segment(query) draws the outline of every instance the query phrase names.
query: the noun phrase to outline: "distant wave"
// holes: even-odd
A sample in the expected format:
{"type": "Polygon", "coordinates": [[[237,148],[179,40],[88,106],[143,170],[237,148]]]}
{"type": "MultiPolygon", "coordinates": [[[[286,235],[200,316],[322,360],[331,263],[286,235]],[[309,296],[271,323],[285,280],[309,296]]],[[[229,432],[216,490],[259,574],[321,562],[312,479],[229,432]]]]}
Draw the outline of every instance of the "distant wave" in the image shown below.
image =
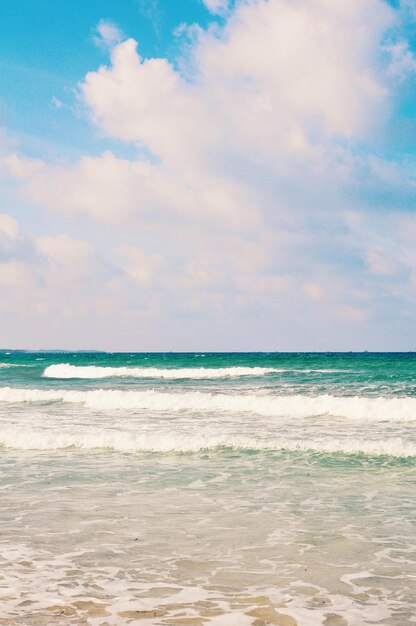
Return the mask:
{"type": "Polygon", "coordinates": [[[96,366],[76,366],[66,363],[61,363],[48,366],[44,371],[43,376],[47,378],[66,379],[96,379],[114,377],[154,378],[171,379],[213,379],[244,376],[261,376],[273,373],[334,373],[349,372],[349,370],[323,369],[305,369],[253,367],[233,366],[222,368],[209,368],[205,367],[191,368],[167,368],[145,367],[118,367],[96,366]]]}
{"type": "Polygon", "coordinates": [[[351,455],[362,454],[370,456],[389,456],[403,458],[416,457],[416,445],[404,441],[400,438],[381,439],[377,441],[345,440],[332,438],[295,440],[282,438],[276,439],[262,439],[214,435],[204,437],[166,433],[146,435],[123,431],[98,431],[94,433],[71,432],[67,433],[29,428],[20,431],[15,428],[1,428],[0,433],[0,445],[6,448],[29,450],[48,450],[74,448],[87,450],[104,448],[116,451],[127,452],[193,453],[205,450],[217,451],[224,449],[266,451],[309,452],[325,454],[341,453],[351,455]]]}
{"type": "Polygon", "coordinates": [[[85,379],[95,379],[111,377],[159,378],[168,379],[211,379],[244,376],[259,376],[280,371],[272,368],[254,367],[198,368],[175,368],[169,369],[145,367],[111,367],[89,366],[76,366],[64,363],[47,366],[45,370],[43,376],[49,378],[53,378],[70,379],[74,378],[85,379]]]}
{"type": "Polygon", "coordinates": [[[65,390],[50,390],[4,387],[0,391],[0,402],[11,403],[27,402],[31,403],[54,402],[78,403],[95,410],[138,409],[173,412],[179,411],[249,413],[265,416],[311,417],[328,415],[356,420],[361,420],[411,422],[416,421],[416,398],[354,397],[288,395],[284,396],[241,394],[217,394],[202,392],[169,393],[151,390],[139,391],[105,390],[101,389],[85,391],[65,390]]]}
{"type": "Polygon", "coordinates": [[[21,364],[16,364],[4,363],[0,363],[0,368],[4,368],[19,367],[27,367],[27,365],[21,364]]]}

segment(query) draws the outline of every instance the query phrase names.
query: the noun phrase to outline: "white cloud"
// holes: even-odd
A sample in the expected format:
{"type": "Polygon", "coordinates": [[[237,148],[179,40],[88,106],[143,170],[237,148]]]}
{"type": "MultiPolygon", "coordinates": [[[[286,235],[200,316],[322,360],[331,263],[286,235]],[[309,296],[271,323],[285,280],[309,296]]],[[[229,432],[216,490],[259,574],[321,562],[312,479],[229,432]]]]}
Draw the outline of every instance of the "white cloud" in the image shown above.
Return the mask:
{"type": "MultiPolygon", "coordinates": [[[[392,21],[392,11],[380,0],[354,0],[347,5],[320,0],[303,0],[295,4],[282,0],[260,1],[239,3],[223,28],[201,32],[191,48],[188,66],[191,76],[184,76],[165,59],[142,59],[136,52],[136,42],[128,40],[113,46],[110,66],[87,74],[81,88],[95,124],[108,135],[148,149],[155,157],[149,160],[127,161],[108,152],[99,157],[83,157],[75,166],[54,166],[16,156],[8,160],[9,172],[25,180],[23,184],[30,198],[43,206],[69,213],[84,213],[99,220],[117,220],[135,214],[185,215],[192,220],[218,220],[239,229],[259,224],[259,201],[265,209],[261,185],[254,181],[265,176],[297,180],[301,170],[305,185],[307,177],[346,180],[356,165],[347,149],[339,147],[339,138],[362,140],[382,109],[385,92],[384,78],[376,59],[383,33],[392,21]]],[[[118,38],[104,21],[99,28],[113,42],[118,38]]]]}
{"type": "Polygon", "coordinates": [[[9,215],[4,213],[0,213],[0,243],[2,239],[14,241],[18,240],[19,234],[19,225],[16,219],[9,215]]]}
{"type": "Polygon", "coordinates": [[[232,16],[220,37],[208,33],[195,51],[204,79],[213,84],[216,97],[222,105],[238,113],[234,122],[246,134],[252,131],[251,141],[264,143],[283,142],[290,152],[293,133],[302,133],[307,141],[309,129],[318,127],[324,139],[325,134],[349,137],[359,136],[365,131],[385,92],[381,75],[376,74],[375,56],[382,33],[392,19],[391,13],[381,1],[369,0],[338,3],[323,0],[293,3],[284,1],[242,3],[232,16]]]}
{"type": "Polygon", "coordinates": [[[22,157],[15,153],[8,153],[2,160],[2,167],[12,178],[25,180],[26,179],[35,179],[37,175],[41,175],[45,168],[45,163],[40,159],[29,159],[22,157]]]}
{"type": "Polygon", "coordinates": [[[311,141],[325,144],[329,136],[360,137],[370,126],[386,93],[383,78],[375,62],[378,46],[385,30],[392,20],[392,12],[379,0],[353,1],[346,4],[314,0],[295,4],[283,1],[267,2],[263,0],[239,5],[222,31],[202,33],[193,48],[193,81],[186,80],[164,59],[143,60],[136,54],[134,40],[125,41],[112,51],[112,67],[89,73],[82,88],[96,124],[112,136],[145,145],[165,162],[193,163],[206,166],[206,158],[219,147],[222,153],[248,148],[267,155],[287,155],[300,152],[315,158],[317,154],[311,141]]]}
{"type": "Polygon", "coordinates": [[[84,157],[75,165],[66,167],[52,165],[14,155],[6,160],[9,173],[22,180],[22,187],[31,200],[41,206],[68,214],[85,214],[100,222],[117,222],[136,217],[146,219],[159,217],[171,220],[188,219],[231,227],[238,230],[248,230],[258,221],[258,211],[250,199],[244,186],[214,174],[191,171],[178,172],[143,161],[130,161],[118,158],[110,151],[98,157],[84,157]]]}
{"type": "Polygon", "coordinates": [[[147,253],[135,246],[127,245],[120,247],[114,251],[116,255],[120,259],[119,263],[123,271],[133,282],[142,287],[148,287],[153,286],[158,274],[165,271],[163,258],[160,254],[147,253]]]}
{"type": "MultiPolygon", "coordinates": [[[[100,221],[110,221],[122,218],[134,211],[141,210],[150,201],[147,187],[153,184],[157,189],[157,181],[152,182],[152,176],[157,177],[157,171],[148,163],[134,163],[117,158],[109,151],[98,157],[83,157],[76,165],[67,167],[50,165],[15,156],[9,160],[11,172],[21,177],[24,181],[24,186],[29,197],[38,204],[66,213],[84,213],[100,221]],[[141,193],[137,194],[138,189],[141,193]]],[[[151,197],[152,205],[155,200],[151,197]]]]}
{"type": "Polygon", "coordinates": [[[228,0],[203,0],[203,2],[206,7],[212,14],[217,15],[224,15],[228,11],[228,7],[229,3],[228,0]]]}
{"type": "Polygon", "coordinates": [[[53,106],[57,109],[61,109],[63,106],[63,102],[59,99],[54,96],[52,98],[52,102],[53,106]]]}
{"type": "Polygon", "coordinates": [[[25,263],[18,261],[8,261],[0,264],[0,287],[11,289],[17,289],[30,286],[33,282],[33,278],[31,270],[25,263]]]}
{"type": "Polygon", "coordinates": [[[92,250],[91,246],[88,242],[78,239],[72,238],[65,234],[40,237],[34,240],[34,244],[37,251],[46,258],[53,265],[60,269],[74,270],[77,272],[87,270],[92,254],[92,250]]]}
{"type": "Polygon", "coordinates": [[[96,45],[110,49],[118,44],[122,41],[123,37],[122,33],[118,27],[118,26],[111,22],[105,20],[101,20],[97,27],[97,34],[94,38],[96,45]]]}
{"type": "Polygon", "coordinates": [[[386,46],[386,50],[391,54],[391,62],[388,69],[389,73],[401,80],[405,80],[410,75],[416,73],[416,59],[413,53],[410,49],[408,41],[402,40],[386,46]]]}
{"type": "Polygon", "coordinates": [[[165,59],[155,59],[143,60],[136,53],[136,42],[130,39],[117,46],[112,53],[112,68],[103,67],[97,72],[88,73],[82,88],[87,102],[90,106],[93,119],[108,134],[121,139],[148,146],[152,152],[165,160],[169,159],[176,162],[194,157],[201,140],[201,133],[207,135],[206,122],[202,125],[205,106],[204,102],[194,97],[194,89],[185,83],[165,59]]]}

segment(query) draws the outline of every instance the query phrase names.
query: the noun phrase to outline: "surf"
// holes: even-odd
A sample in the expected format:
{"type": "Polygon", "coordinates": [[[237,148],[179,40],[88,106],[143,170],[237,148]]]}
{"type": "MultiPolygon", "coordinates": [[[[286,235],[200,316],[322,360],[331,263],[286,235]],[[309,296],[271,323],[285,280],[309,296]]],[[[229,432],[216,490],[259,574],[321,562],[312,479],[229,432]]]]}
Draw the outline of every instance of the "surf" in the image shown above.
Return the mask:
{"type": "Polygon", "coordinates": [[[76,366],[66,363],[49,365],[44,371],[43,376],[47,378],[68,379],[96,379],[118,377],[147,378],[176,379],[213,379],[246,376],[262,376],[280,371],[274,368],[254,367],[238,367],[238,366],[222,368],[166,368],[144,367],[115,367],[93,366],[76,366]]]}
{"type": "Polygon", "coordinates": [[[354,396],[350,397],[325,395],[312,396],[298,395],[284,395],[228,394],[201,392],[169,392],[152,390],[140,391],[109,389],[100,389],[84,391],[78,390],[67,390],[3,387],[0,390],[0,403],[33,403],[56,402],[79,404],[95,410],[105,411],[122,409],[127,410],[148,410],[166,412],[181,412],[248,413],[264,416],[289,416],[295,418],[322,416],[330,416],[354,420],[364,420],[394,422],[416,422],[416,398],[407,397],[403,398],[369,397],[354,396]]]}
{"type": "Polygon", "coordinates": [[[416,444],[403,441],[400,437],[369,441],[357,439],[317,438],[307,438],[300,440],[285,438],[265,438],[229,436],[220,434],[194,435],[170,432],[146,434],[130,431],[102,430],[83,432],[78,428],[72,432],[66,432],[29,428],[19,429],[7,428],[0,428],[0,444],[3,448],[26,450],[53,450],[73,448],[83,450],[106,449],[119,452],[175,453],[179,454],[196,453],[205,451],[216,452],[231,450],[243,452],[247,451],[260,452],[289,452],[378,456],[389,456],[399,458],[407,458],[416,457],[416,444]]]}

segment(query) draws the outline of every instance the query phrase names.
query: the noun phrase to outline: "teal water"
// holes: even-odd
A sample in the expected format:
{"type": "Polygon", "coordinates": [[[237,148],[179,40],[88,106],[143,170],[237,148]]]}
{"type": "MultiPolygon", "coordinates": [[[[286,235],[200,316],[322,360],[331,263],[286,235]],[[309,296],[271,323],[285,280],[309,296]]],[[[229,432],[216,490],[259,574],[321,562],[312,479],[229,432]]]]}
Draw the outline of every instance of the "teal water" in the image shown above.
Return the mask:
{"type": "Polygon", "coordinates": [[[163,354],[35,353],[0,351],[0,623],[15,624],[152,624],[213,624],[219,626],[281,624],[336,626],[370,624],[404,625],[416,623],[416,578],[415,487],[416,461],[416,354],[303,354],[163,354]]]}

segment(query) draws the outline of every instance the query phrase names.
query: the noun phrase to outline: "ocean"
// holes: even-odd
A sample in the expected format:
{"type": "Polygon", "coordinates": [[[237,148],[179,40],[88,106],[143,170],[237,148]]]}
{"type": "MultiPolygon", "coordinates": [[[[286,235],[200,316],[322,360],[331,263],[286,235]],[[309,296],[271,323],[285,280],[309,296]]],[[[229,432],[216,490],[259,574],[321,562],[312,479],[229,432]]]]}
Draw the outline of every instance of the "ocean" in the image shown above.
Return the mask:
{"type": "Polygon", "coordinates": [[[1,351],[0,356],[0,625],[139,625],[286,626],[416,625],[416,354],[351,353],[141,354],[1,351]]]}

